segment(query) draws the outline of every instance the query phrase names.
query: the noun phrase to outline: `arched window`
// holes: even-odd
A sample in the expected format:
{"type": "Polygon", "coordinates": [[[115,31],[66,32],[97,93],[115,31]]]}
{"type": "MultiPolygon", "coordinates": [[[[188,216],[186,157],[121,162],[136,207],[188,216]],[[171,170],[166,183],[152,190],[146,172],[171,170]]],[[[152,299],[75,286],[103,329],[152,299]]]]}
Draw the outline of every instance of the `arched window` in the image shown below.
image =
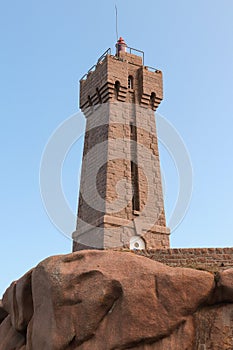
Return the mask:
{"type": "Polygon", "coordinates": [[[98,88],[96,88],[96,91],[100,105],[102,102],[102,100],[100,92],[98,88]]]}
{"type": "Polygon", "coordinates": [[[118,96],[120,88],[120,83],[121,82],[117,81],[115,83],[115,97],[118,98],[118,96]]]}
{"type": "Polygon", "coordinates": [[[88,98],[89,106],[92,106],[93,105],[90,95],[88,95],[88,98]]]}
{"type": "Polygon", "coordinates": [[[154,92],[152,92],[150,98],[150,104],[153,110],[154,106],[156,95],[154,92]]]}
{"type": "Polygon", "coordinates": [[[128,77],[128,87],[129,89],[133,89],[133,78],[130,74],[128,77]]]}

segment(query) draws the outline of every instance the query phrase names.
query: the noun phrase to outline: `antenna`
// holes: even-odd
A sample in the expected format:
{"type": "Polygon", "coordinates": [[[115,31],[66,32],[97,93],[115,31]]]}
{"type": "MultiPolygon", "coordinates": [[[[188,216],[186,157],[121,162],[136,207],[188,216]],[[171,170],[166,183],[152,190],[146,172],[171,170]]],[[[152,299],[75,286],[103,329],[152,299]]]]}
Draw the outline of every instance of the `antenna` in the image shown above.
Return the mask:
{"type": "Polygon", "coordinates": [[[116,20],[116,31],[117,41],[118,39],[118,17],[117,6],[115,3],[116,20]]]}

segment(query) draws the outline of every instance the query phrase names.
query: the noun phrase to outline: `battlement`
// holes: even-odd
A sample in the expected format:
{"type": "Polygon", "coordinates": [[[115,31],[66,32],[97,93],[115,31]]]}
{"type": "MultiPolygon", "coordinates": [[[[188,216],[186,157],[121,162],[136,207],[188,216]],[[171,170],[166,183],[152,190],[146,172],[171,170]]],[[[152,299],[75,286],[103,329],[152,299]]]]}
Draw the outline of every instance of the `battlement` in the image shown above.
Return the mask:
{"type": "MultiPolygon", "coordinates": [[[[140,65],[144,65],[144,52],[141,50],[136,49],[126,46],[127,51],[123,53],[124,52],[119,52],[118,54],[114,55],[112,55],[111,50],[111,48],[108,48],[98,59],[96,64],[91,67],[88,71],[80,80],[80,82],[87,79],[88,75],[95,70],[98,65],[99,64],[105,59],[107,55],[114,57],[119,60],[122,60],[123,55],[124,56],[132,63],[140,65]],[[140,55],[140,56],[138,55],[139,53],[140,55]],[[137,52],[137,56],[136,54],[137,52]]],[[[156,71],[156,69],[148,66],[147,68],[150,70],[155,71],[156,71]]]]}
{"type": "Polygon", "coordinates": [[[184,248],[162,249],[153,249],[141,251],[135,251],[136,254],[144,256],[172,267],[187,267],[191,268],[207,270],[212,271],[219,271],[231,268],[233,268],[233,247],[227,248],[184,248]]]}
{"type": "Polygon", "coordinates": [[[115,99],[117,93],[117,100],[121,102],[129,102],[129,98],[126,97],[128,92],[128,97],[136,92],[135,102],[147,108],[149,104],[152,105],[152,109],[155,111],[163,98],[162,72],[158,69],[147,66],[144,66],[144,53],[139,50],[129,48],[129,52],[124,52],[120,51],[117,55],[112,55],[109,47],[97,61],[80,80],[80,107],[84,114],[88,117],[95,108],[95,106],[115,99]],[[139,56],[133,53],[135,51],[143,54],[139,56]],[[129,83],[129,78],[132,78],[132,84],[129,83]]]}

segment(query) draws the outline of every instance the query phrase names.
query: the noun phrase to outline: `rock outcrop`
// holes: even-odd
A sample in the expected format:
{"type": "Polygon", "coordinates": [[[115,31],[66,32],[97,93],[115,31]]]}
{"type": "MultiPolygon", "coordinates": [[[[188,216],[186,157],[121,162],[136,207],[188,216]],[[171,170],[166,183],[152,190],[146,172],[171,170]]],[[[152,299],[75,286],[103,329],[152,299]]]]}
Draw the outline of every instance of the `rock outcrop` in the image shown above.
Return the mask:
{"type": "Polygon", "coordinates": [[[233,268],[215,275],[209,272],[185,268],[173,268],[129,252],[107,251],[96,251],[92,250],[51,257],[43,261],[36,267],[10,286],[6,291],[0,304],[0,350],[113,350],[123,349],[152,350],[233,350],[233,268]]]}

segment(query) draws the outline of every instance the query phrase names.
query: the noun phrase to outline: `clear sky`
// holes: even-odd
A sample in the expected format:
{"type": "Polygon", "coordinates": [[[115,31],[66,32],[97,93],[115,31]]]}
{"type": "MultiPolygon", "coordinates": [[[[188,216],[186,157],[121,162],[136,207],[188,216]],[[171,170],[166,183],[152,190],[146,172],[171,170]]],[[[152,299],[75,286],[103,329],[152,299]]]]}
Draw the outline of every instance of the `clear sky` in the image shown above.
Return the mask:
{"type": "MultiPolygon", "coordinates": [[[[158,111],[172,123],[182,137],[190,155],[193,169],[193,193],[190,206],[184,220],[171,236],[172,247],[196,247],[233,246],[232,224],[233,172],[232,156],[233,146],[233,20],[233,2],[229,0],[218,1],[214,0],[147,0],[141,1],[105,0],[93,1],[65,0],[35,1],[0,1],[0,67],[1,91],[0,95],[1,141],[1,233],[0,296],[8,285],[47,256],[71,252],[71,241],[56,229],[45,212],[40,196],[39,177],[40,162],[44,148],[50,136],[59,124],[78,111],[78,80],[96,61],[99,56],[110,46],[113,50],[116,39],[115,28],[115,2],[118,7],[118,30],[129,46],[145,50],[145,64],[162,70],[164,79],[164,99],[158,111]]],[[[69,153],[63,167],[63,186],[68,202],[75,213],[77,205],[78,179],[83,143],[77,142],[69,153]]],[[[176,198],[178,181],[174,165],[161,144],[161,162],[166,185],[166,207],[168,223],[176,198]]]]}

